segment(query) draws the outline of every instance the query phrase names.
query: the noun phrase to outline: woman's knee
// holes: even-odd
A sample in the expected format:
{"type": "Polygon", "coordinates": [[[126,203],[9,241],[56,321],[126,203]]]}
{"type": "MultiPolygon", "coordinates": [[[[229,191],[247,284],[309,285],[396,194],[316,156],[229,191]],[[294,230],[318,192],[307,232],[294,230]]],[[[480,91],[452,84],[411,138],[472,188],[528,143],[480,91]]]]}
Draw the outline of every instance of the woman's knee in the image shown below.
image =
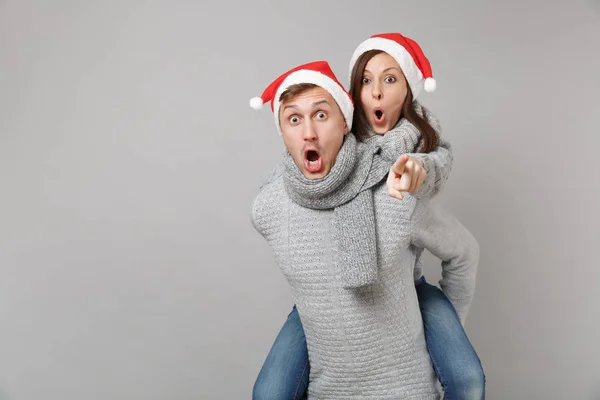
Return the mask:
{"type": "Polygon", "coordinates": [[[485,398],[485,390],[486,378],[483,369],[479,363],[477,366],[473,366],[463,371],[452,378],[454,381],[447,384],[455,389],[453,390],[461,394],[457,398],[469,400],[481,400],[485,398]]]}
{"type": "Polygon", "coordinates": [[[253,400],[283,400],[283,397],[279,395],[277,388],[272,385],[271,383],[266,380],[259,377],[256,381],[253,388],[252,397],[253,400]]]}
{"type": "Polygon", "coordinates": [[[266,371],[262,370],[253,386],[252,399],[255,400],[295,400],[304,397],[301,397],[306,389],[301,384],[307,385],[308,381],[303,380],[299,382],[288,379],[276,373],[270,373],[275,371],[266,371]]]}

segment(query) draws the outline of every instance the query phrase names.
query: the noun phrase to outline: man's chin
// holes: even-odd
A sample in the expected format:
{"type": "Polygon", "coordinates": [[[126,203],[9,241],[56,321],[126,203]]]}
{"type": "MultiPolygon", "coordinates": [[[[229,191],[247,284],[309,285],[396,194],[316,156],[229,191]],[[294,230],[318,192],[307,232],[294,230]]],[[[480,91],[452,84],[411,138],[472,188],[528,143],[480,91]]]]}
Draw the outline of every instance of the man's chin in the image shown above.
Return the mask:
{"type": "Polygon", "coordinates": [[[303,175],[308,179],[311,180],[315,180],[320,179],[324,177],[328,174],[329,171],[324,169],[322,171],[316,172],[311,172],[307,170],[304,168],[302,168],[303,175]]]}
{"type": "Polygon", "coordinates": [[[306,158],[300,168],[303,174],[307,179],[314,180],[319,179],[325,176],[329,171],[327,165],[322,157],[320,157],[316,160],[310,163],[306,158]]]}

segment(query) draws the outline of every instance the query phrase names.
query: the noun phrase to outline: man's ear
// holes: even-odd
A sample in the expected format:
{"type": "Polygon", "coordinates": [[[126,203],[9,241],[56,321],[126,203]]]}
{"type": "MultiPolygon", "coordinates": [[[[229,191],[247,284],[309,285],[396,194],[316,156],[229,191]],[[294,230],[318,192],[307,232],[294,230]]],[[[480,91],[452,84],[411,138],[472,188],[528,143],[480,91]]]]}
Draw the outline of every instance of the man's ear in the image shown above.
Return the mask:
{"type": "Polygon", "coordinates": [[[345,133],[344,136],[348,135],[350,133],[350,129],[349,131],[348,126],[346,122],[344,124],[345,133]]]}

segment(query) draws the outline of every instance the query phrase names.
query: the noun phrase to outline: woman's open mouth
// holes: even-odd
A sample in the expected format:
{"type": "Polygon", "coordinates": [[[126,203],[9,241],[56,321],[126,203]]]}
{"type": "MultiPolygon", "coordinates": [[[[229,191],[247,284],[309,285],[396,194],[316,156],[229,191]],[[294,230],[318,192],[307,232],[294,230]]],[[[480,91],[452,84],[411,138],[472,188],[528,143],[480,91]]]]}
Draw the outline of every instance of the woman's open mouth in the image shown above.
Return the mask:
{"type": "Polygon", "coordinates": [[[382,109],[378,108],[377,107],[374,111],[375,122],[382,123],[384,122],[384,113],[382,109]]]}

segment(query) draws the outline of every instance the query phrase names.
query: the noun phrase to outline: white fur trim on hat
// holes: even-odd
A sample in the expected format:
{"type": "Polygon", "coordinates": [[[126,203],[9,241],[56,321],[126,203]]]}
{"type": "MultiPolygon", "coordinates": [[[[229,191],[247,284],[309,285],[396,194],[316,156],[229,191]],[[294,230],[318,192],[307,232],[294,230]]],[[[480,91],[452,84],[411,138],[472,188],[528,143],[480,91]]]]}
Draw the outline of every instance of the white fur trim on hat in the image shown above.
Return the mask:
{"type": "Polygon", "coordinates": [[[281,136],[281,128],[279,122],[279,118],[280,98],[283,92],[291,86],[296,84],[307,83],[312,83],[324,89],[333,97],[343,114],[349,131],[352,125],[354,107],[350,97],[340,85],[328,76],[319,72],[311,70],[299,70],[288,75],[278,88],[275,96],[272,101],[276,127],[281,136]]]}
{"type": "Polygon", "coordinates": [[[403,46],[392,40],[377,37],[375,38],[370,38],[362,42],[355,50],[351,58],[349,69],[349,75],[351,80],[352,71],[357,60],[362,54],[370,50],[380,50],[386,52],[396,60],[401,68],[405,76],[413,94],[413,98],[417,98],[423,86],[423,75],[410,54],[403,46]]]}

